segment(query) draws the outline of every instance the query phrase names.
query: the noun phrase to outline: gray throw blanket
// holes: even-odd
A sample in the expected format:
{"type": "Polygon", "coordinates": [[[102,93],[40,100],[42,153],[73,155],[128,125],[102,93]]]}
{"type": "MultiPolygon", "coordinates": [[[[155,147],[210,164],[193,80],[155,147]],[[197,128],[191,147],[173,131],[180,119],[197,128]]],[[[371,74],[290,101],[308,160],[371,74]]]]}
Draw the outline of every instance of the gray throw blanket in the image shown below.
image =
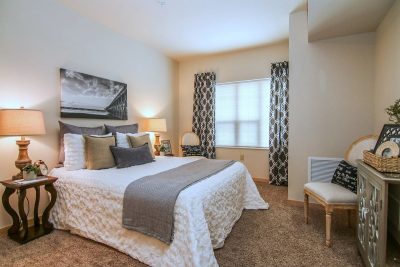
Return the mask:
{"type": "Polygon", "coordinates": [[[215,174],[232,165],[236,161],[201,159],[157,174],[144,177],[130,183],[127,187],[124,194],[123,204],[122,223],[125,228],[137,231],[156,238],[168,244],[172,243],[174,226],[174,209],[176,200],[180,192],[191,185],[215,174]]]}

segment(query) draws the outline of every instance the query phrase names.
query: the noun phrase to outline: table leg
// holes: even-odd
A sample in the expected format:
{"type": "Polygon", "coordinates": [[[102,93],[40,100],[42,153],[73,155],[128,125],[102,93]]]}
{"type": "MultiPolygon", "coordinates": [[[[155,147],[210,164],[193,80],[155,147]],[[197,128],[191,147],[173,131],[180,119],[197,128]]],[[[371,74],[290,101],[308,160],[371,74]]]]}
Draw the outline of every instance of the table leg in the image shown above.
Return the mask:
{"type": "Polygon", "coordinates": [[[51,230],[53,229],[53,225],[48,221],[49,215],[49,213],[51,209],[54,205],[56,200],[57,194],[57,192],[54,187],[53,184],[48,184],[46,185],[45,186],[45,190],[49,192],[51,196],[51,198],[50,202],[44,211],[42,217],[42,221],[43,227],[47,230],[51,230]]]}
{"type": "Polygon", "coordinates": [[[27,236],[28,232],[28,225],[27,216],[24,209],[24,202],[26,195],[26,189],[21,189],[20,192],[18,200],[18,208],[20,217],[22,221],[23,231],[24,232],[23,237],[24,238],[27,236]]]}
{"type": "Polygon", "coordinates": [[[16,211],[11,207],[9,202],[9,198],[15,191],[15,189],[7,188],[6,187],[2,197],[2,202],[5,209],[12,218],[13,222],[12,226],[8,229],[8,233],[9,235],[17,233],[19,230],[20,224],[18,215],[16,211]]]}
{"type": "Polygon", "coordinates": [[[36,192],[36,196],[34,210],[34,224],[35,226],[39,226],[40,224],[39,216],[38,215],[38,211],[40,199],[40,187],[36,186],[37,187],[34,187],[36,192]]]}

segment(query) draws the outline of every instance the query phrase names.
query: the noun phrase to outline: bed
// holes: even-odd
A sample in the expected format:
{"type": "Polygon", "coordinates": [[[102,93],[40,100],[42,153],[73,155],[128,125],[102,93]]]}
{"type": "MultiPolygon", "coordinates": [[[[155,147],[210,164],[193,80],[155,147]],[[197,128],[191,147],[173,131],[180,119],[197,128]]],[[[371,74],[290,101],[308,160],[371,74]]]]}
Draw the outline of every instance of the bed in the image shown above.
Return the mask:
{"type": "Polygon", "coordinates": [[[55,184],[58,194],[58,198],[50,216],[50,220],[57,229],[67,230],[74,234],[82,236],[110,246],[138,260],[151,266],[218,266],[213,250],[222,247],[227,236],[231,231],[235,223],[240,218],[243,209],[267,209],[268,205],[261,197],[249,173],[243,164],[237,162],[218,173],[183,190],[177,199],[174,212],[175,223],[174,228],[174,238],[171,244],[167,245],[159,240],[134,231],[123,228],[121,224],[122,216],[122,205],[125,188],[133,181],[146,176],[159,173],[202,158],[200,157],[157,157],[154,162],[122,169],[86,170],[67,171],[63,168],[55,168],[49,174],[60,178],[55,184]]]}

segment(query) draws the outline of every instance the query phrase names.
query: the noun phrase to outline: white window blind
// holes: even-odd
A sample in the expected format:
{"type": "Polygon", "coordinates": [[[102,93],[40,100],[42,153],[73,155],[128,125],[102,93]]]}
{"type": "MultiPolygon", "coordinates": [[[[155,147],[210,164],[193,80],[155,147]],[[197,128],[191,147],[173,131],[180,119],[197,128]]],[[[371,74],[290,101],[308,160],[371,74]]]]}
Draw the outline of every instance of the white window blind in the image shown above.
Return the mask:
{"type": "Polygon", "coordinates": [[[270,89],[270,79],[261,79],[257,80],[242,81],[227,83],[216,84],[216,106],[215,113],[216,135],[216,146],[243,147],[257,147],[264,148],[268,147],[269,123],[270,89]]]}

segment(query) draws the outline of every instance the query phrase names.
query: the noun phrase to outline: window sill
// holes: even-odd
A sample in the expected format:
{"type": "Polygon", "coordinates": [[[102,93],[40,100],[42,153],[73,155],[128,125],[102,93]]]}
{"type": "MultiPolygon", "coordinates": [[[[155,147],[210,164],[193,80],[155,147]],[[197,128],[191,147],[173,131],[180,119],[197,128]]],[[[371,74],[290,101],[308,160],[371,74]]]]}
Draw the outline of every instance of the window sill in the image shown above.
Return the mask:
{"type": "Polygon", "coordinates": [[[222,149],[239,149],[256,150],[269,150],[269,147],[249,147],[233,146],[216,146],[217,149],[221,148],[222,149]]]}

